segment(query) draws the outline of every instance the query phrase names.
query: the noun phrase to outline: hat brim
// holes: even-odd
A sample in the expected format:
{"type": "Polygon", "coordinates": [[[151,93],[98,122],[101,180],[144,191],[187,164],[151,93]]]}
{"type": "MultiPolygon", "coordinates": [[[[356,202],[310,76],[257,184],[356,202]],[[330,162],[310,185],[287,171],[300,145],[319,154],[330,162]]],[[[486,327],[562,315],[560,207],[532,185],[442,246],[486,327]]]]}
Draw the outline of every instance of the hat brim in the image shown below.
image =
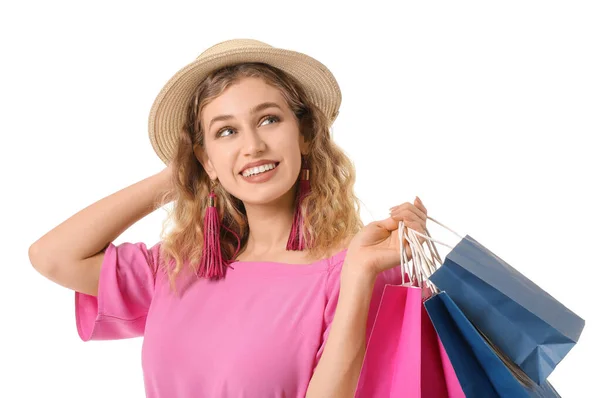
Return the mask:
{"type": "Polygon", "coordinates": [[[212,72],[218,69],[235,64],[251,62],[259,62],[271,65],[287,73],[299,81],[302,85],[311,101],[333,122],[337,116],[341,102],[341,91],[335,78],[328,68],[315,59],[305,54],[289,50],[274,48],[250,47],[229,50],[195,60],[178,71],[164,86],[153,103],[148,120],[149,136],[153,149],[164,163],[168,164],[174,155],[179,133],[185,122],[186,118],[187,107],[197,86],[212,72]]]}

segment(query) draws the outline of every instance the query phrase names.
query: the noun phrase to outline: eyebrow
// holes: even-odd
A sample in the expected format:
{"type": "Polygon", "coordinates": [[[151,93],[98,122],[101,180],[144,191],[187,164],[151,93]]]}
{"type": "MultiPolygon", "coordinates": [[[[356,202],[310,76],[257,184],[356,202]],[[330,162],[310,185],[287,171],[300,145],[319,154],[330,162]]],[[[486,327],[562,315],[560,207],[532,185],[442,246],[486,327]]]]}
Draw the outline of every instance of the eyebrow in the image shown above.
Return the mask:
{"type": "MultiPolygon", "coordinates": [[[[256,113],[268,108],[277,108],[281,110],[281,108],[277,103],[273,102],[265,102],[258,105],[251,109],[250,113],[252,114],[256,114],[256,113]]],[[[209,124],[208,131],[211,127],[214,122],[221,121],[229,120],[234,118],[234,116],[232,115],[221,115],[214,117],[209,124]]]]}

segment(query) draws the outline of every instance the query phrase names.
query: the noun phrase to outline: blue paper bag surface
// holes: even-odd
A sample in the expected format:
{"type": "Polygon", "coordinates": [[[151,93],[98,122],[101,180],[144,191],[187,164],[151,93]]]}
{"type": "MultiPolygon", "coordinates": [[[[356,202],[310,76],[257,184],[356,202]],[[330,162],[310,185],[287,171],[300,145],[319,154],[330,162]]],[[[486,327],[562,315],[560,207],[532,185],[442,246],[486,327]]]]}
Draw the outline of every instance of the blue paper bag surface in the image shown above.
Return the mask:
{"type": "Polygon", "coordinates": [[[539,397],[561,397],[548,382],[543,382],[541,386],[533,383],[531,388],[527,388],[520,383],[496,354],[481,335],[446,293],[442,292],[425,301],[425,307],[451,362],[463,390],[467,398],[495,397],[520,398],[539,397]]]}
{"type": "Polygon", "coordinates": [[[536,383],[541,384],[567,354],[578,340],[585,324],[583,320],[523,275],[471,237],[467,235],[447,256],[442,266],[430,276],[430,280],[441,290],[445,291],[473,324],[478,328],[536,383]]]}

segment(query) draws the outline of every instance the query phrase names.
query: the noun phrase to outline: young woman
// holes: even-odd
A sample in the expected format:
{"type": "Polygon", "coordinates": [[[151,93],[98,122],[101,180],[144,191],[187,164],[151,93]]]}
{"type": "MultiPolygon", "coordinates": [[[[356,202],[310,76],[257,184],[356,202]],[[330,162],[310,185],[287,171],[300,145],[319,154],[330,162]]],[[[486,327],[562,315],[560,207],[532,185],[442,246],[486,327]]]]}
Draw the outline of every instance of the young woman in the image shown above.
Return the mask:
{"type": "Polygon", "coordinates": [[[331,139],[330,127],[337,115],[342,97],[335,78],[325,66],[305,54],[276,48],[254,40],[230,40],[213,46],[171,78],[159,94],[150,112],[149,133],[154,150],[167,166],[163,171],[98,201],[54,228],[32,245],[28,253],[35,268],[51,280],[75,291],[77,328],[81,339],[116,339],[143,336],[142,360],[147,397],[353,397],[364,356],[366,338],[384,284],[400,282],[398,222],[424,234],[427,212],[420,200],[393,207],[389,218],[363,226],[353,188],[355,175],[351,161],[331,139]],[[159,242],[150,248],[143,243],[111,243],[128,227],[157,208],[172,201],[173,208],[159,242]]]}

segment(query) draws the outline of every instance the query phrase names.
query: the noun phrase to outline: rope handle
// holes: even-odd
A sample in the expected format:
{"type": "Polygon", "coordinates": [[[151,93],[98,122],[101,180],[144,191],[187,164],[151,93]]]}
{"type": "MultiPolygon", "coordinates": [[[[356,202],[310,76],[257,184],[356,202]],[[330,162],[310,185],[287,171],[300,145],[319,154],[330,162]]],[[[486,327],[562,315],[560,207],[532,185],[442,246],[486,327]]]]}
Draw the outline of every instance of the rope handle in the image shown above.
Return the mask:
{"type": "MultiPolygon", "coordinates": [[[[405,226],[404,221],[400,221],[398,237],[400,246],[400,264],[402,275],[402,284],[407,285],[423,287],[423,282],[433,293],[439,293],[439,289],[428,279],[438,268],[438,263],[441,268],[443,262],[435,244],[436,242],[453,250],[453,247],[445,243],[432,238],[427,228],[423,234],[405,226]],[[408,262],[408,256],[404,246],[404,240],[406,240],[412,254],[412,260],[408,262]],[[424,238],[428,253],[419,241],[419,237],[424,238]],[[408,277],[408,282],[405,278],[408,277]]],[[[461,235],[429,216],[427,218],[449,231],[460,239],[464,239],[461,235]]]]}

